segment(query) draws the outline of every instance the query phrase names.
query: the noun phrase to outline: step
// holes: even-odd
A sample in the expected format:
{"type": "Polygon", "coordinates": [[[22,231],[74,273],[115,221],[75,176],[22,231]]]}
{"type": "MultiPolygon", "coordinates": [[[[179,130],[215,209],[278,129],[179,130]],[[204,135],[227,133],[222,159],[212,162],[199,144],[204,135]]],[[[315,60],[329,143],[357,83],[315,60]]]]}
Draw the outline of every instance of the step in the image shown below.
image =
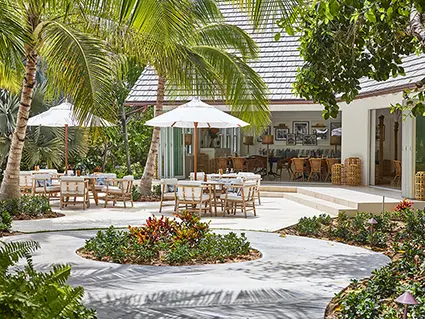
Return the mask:
{"type": "MultiPolygon", "coordinates": [[[[336,197],[333,195],[325,193],[319,190],[315,190],[308,188],[298,188],[297,193],[305,195],[325,201],[336,204],[352,208],[357,209],[358,205],[358,203],[354,201],[343,198],[336,197]]],[[[336,193],[336,189],[334,189],[334,194],[336,193]]]]}
{"type": "Polygon", "coordinates": [[[262,191],[260,188],[260,195],[261,197],[274,198],[283,198],[283,192],[266,191],[262,191]]]}
{"type": "Polygon", "coordinates": [[[340,212],[344,212],[350,216],[354,216],[358,209],[347,206],[331,202],[307,195],[299,193],[284,193],[283,196],[284,198],[298,203],[318,210],[326,213],[332,216],[336,217],[340,212]]]}
{"type": "Polygon", "coordinates": [[[283,193],[287,192],[292,193],[296,193],[297,191],[297,187],[290,186],[274,185],[260,185],[260,191],[263,192],[270,192],[283,193]]]}
{"type": "MultiPolygon", "coordinates": [[[[316,198],[322,200],[352,208],[362,212],[380,213],[382,210],[382,196],[367,193],[349,189],[339,188],[319,188],[309,187],[303,188],[298,188],[298,193],[316,198]]],[[[398,199],[390,198],[386,197],[385,199],[384,210],[393,210],[399,201],[398,199]]]]}

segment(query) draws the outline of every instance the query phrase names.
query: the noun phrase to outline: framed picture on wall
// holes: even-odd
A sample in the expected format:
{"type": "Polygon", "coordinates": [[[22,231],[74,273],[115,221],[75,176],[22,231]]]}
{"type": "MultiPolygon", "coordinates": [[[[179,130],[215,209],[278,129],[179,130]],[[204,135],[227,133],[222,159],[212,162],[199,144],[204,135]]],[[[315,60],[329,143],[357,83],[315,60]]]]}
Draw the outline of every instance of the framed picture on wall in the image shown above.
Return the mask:
{"type": "Polygon", "coordinates": [[[314,134],[307,134],[303,136],[303,145],[310,146],[318,145],[317,144],[317,136],[314,134]]]}
{"type": "Polygon", "coordinates": [[[296,145],[296,134],[294,133],[288,133],[287,136],[286,144],[289,145],[296,145]]]}
{"type": "Polygon", "coordinates": [[[285,141],[287,140],[287,136],[289,132],[289,129],[287,128],[276,128],[275,131],[275,140],[278,141],[285,141]]]}
{"type": "Polygon", "coordinates": [[[296,140],[300,142],[304,140],[303,139],[304,135],[309,134],[309,122],[307,121],[293,121],[293,133],[296,134],[296,140]]]}
{"type": "Polygon", "coordinates": [[[313,127],[312,130],[312,134],[316,135],[317,136],[317,140],[326,140],[328,139],[329,129],[326,127],[313,127]]]}

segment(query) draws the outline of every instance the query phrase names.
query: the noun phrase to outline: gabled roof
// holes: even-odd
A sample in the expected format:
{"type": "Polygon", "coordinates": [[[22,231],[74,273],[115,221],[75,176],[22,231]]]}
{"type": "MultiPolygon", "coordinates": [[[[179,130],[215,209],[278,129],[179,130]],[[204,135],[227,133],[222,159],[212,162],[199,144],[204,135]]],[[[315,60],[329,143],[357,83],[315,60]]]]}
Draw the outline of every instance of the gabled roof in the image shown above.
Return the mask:
{"type": "MultiPolygon", "coordinates": [[[[279,29],[273,22],[259,31],[254,32],[247,15],[229,4],[220,4],[226,22],[236,25],[248,32],[257,43],[260,50],[260,59],[250,62],[251,67],[261,76],[266,83],[270,92],[268,97],[271,103],[312,103],[296,96],[293,92],[293,83],[295,82],[297,69],[303,65],[298,49],[298,38],[283,34],[278,42],[273,39],[279,29]]],[[[376,95],[400,91],[425,77],[425,56],[407,56],[403,61],[406,73],[404,77],[400,76],[383,82],[378,82],[368,79],[361,80],[362,89],[359,97],[365,96],[376,95]]],[[[127,105],[147,105],[156,103],[157,77],[154,69],[147,67],[143,72],[125,100],[127,105]]],[[[172,96],[166,95],[166,103],[181,103],[190,100],[189,96],[174,94],[172,96]]],[[[223,101],[215,101],[219,103],[223,101]]]]}

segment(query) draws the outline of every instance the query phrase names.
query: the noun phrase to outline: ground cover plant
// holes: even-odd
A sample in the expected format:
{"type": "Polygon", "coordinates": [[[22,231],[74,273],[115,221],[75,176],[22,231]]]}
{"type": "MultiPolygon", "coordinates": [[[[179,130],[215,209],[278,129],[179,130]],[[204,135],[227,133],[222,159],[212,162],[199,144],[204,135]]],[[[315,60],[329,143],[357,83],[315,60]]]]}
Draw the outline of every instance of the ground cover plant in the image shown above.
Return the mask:
{"type": "Polygon", "coordinates": [[[54,265],[52,270],[45,272],[36,271],[33,267],[31,255],[39,246],[37,242],[31,241],[6,243],[0,241],[0,318],[5,318],[24,319],[28,318],[37,319],[93,319],[97,318],[96,311],[87,308],[81,303],[85,290],[81,287],[72,287],[66,283],[71,271],[71,266],[67,265],[54,265]],[[25,259],[25,266],[17,266],[17,262],[21,259],[25,259]]]}
{"type": "Polygon", "coordinates": [[[140,227],[129,227],[129,231],[117,230],[112,226],[104,231],[99,231],[96,236],[86,241],[85,246],[78,252],[84,257],[104,261],[108,261],[120,263],[129,263],[159,265],[183,265],[213,263],[222,263],[258,259],[262,255],[252,248],[244,233],[238,234],[232,232],[224,235],[212,233],[207,222],[202,222],[199,216],[186,212],[176,214],[176,218],[161,217],[159,218],[154,216],[147,219],[145,224],[140,227]]]}
{"type": "Polygon", "coordinates": [[[44,196],[33,196],[25,195],[17,199],[8,199],[0,201],[0,233],[3,234],[9,232],[11,228],[12,220],[32,219],[49,218],[53,218],[57,217],[64,216],[63,214],[54,212],[52,210],[48,198],[44,196]]]}
{"type": "Polygon", "coordinates": [[[405,200],[396,207],[395,212],[387,212],[377,215],[359,213],[353,218],[341,213],[336,219],[332,219],[327,215],[309,218],[302,218],[298,224],[280,231],[284,234],[294,234],[312,237],[336,240],[381,251],[391,258],[391,263],[384,267],[373,272],[371,277],[360,281],[354,280],[351,285],[336,295],[326,310],[325,319],[353,319],[357,318],[380,319],[391,319],[402,318],[403,307],[393,301],[407,290],[411,293],[420,304],[409,309],[409,318],[416,319],[425,318],[425,210],[414,211],[410,202],[405,200]],[[372,230],[369,221],[372,216],[377,221],[372,230]]]}

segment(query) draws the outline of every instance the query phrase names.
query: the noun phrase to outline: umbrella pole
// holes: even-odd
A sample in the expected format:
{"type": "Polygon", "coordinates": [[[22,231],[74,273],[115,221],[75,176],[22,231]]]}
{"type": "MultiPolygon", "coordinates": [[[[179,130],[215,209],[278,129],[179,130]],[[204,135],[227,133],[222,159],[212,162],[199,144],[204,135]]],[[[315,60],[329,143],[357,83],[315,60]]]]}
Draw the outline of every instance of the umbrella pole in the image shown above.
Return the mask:
{"type": "Polygon", "coordinates": [[[65,124],[65,173],[67,176],[68,172],[68,124],[65,124]]]}
{"type": "Polygon", "coordinates": [[[197,155],[198,137],[198,122],[194,122],[194,176],[195,182],[197,179],[197,155]]]}

